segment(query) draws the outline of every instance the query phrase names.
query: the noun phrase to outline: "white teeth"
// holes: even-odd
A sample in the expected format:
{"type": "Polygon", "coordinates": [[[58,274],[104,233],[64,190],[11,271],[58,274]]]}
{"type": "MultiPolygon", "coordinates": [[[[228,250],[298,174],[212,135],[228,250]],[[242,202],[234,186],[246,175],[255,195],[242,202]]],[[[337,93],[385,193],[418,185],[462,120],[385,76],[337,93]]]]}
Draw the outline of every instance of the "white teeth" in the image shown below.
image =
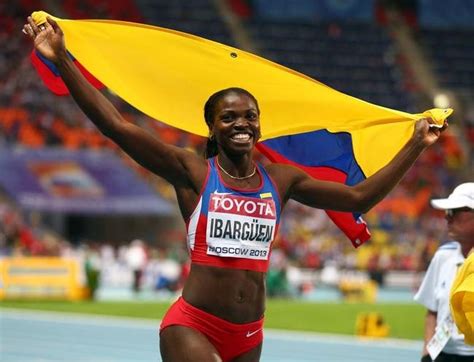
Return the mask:
{"type": "Polygon", "coordinates": [[[233,138],[231,139],[246,141],[250,139],[250,135],[248,134],[237,134],[231,137],[233,138]]]}

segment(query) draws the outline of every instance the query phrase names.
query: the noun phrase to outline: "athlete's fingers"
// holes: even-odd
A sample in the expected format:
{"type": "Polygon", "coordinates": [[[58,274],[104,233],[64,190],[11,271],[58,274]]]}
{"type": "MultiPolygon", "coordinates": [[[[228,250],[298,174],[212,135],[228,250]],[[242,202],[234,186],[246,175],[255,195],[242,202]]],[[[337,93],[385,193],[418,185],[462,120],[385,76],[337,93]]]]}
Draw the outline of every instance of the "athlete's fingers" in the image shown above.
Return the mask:
{"type": "Polygon", "coordinates": [[[33,31],[33,34],[36,35],[41,31],[38,28],[38,27],[30,15],[28,18],[28,23],[31,27],[33,31]]]}
{"type": "Polygon", "coordinates": [[[31,26],[29,25],[31,24],[25,24],[23,27],[22,31],[23,33],[28,35],[32,38],[36,37],[35,36],[35,35],[31,26]]]}
{"type": "Polygon", "coordinates": [[[61,29],[55,20],[48,16],[46,19],[47,19],[47,21],[46,25],[48,28],[51,27],[55,33],[62,34],[62,30],[61,29]]]}

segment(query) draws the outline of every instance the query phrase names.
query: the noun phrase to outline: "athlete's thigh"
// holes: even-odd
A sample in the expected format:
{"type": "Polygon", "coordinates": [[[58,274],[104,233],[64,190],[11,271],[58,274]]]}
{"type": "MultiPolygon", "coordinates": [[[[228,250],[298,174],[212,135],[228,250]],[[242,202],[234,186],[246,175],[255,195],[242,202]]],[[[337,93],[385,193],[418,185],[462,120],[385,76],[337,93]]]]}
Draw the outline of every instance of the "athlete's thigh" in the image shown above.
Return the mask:
{"type": "Polygon", "coordinates": [[[233,359],[232,362],[256,362],[260,361],[260,359],[262,348],[262,344],[264,343],[260,343],[259,345],[249,351],[246,352],[233,359]]]}
{"type": "Polygon", "coordinates": [[[160,351],[163,362],[176,362],[199,361],[222,362],[222,361],[216,349],[203,334],[191,328],[182,326],[169,326],[160,332],[160,351]]]}

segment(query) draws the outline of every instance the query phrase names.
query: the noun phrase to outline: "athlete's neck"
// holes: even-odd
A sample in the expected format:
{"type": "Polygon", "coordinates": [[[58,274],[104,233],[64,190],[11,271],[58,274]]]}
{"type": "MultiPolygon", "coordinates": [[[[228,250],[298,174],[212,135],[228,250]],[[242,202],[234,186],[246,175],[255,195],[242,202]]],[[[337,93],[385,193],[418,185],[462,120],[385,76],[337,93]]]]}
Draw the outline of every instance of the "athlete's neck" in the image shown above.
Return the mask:
{"type": "Polygon", "coordinates": [[[248,154],[230,157],[222,152],[216,156],[219,168],[223,169],[226,174],[231,175],[236,178],[243,178],[253,174],[255,174],[255,170],[256,166],[253,160],[252,154],[248,154]]]}

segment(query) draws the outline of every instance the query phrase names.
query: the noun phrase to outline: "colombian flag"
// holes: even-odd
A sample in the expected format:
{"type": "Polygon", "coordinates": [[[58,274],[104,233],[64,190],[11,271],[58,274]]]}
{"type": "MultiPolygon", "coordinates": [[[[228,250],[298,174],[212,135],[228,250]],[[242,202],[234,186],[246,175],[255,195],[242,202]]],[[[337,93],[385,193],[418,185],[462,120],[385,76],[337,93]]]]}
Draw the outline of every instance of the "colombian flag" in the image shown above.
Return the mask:
{"type": "MultiPolygon", "coordinates": [[[[240,87],[248,90],[258,99],[261,111],[262,142],[257,146],[271,161],[292,164],[303,169],[314,177],[353,185],[368,177],[386,165],[411,137],[415,120],[430,115],[440,127],[453,110],[434,109],[421,114],[410,114],[378,106],[344,94],[302,74],[247,52],[182,32],[142,24],[110,20],[69,20],[55,18],[64,33],[68,50],[97,81],[96,86],[104,85],[136,108],[153,118],[191,133],[207,136],[208,131],[203,118],[203,106],[210,95],[219,90],[231,87],[240,87]]],[[[359,215],[329,211],[329,215],[351,240],[356,247],[371,236],[359,215]]],[[[37,24],[45,23],[47,13],[36,12],[32,16],[37,24]]],[[[51,82],[43,78],[52,91],[51,82]]]]}
{"type": "MultiPolygon", "coordinates": [[[[38,74],[50,91],[57,95],[68,95],[69,91],[61,78],[55,65],[34,49],[29,57],[38,74]]],[[[68,56],[70,57],[81,72],[92,85],[98,89],[104,88],[104,85],[91,74],[68,52],[68,56]]]]}

